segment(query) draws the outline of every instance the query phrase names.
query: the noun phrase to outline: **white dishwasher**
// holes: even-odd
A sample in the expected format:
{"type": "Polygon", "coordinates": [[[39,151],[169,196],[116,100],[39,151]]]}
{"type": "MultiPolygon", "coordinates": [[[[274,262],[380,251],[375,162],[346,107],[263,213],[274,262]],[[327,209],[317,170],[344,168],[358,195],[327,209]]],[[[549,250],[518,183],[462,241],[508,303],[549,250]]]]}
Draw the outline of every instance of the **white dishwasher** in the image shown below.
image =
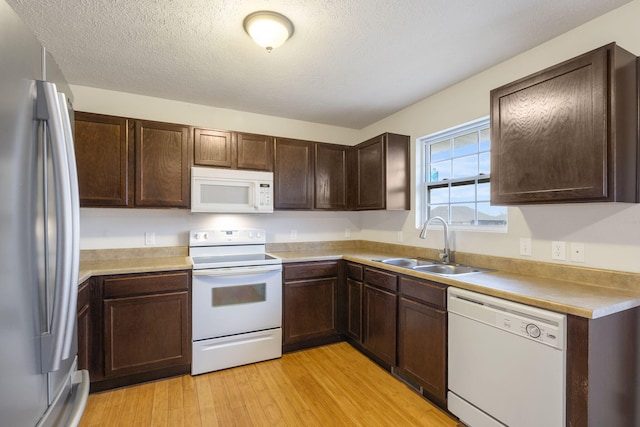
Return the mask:
{"type": "Polygon", "coordinates": [[[566,315],[556,313],[460,289],[448,287],[448,410],[470,427],[546,427],[565,426],[566,364],[566,315]]]}

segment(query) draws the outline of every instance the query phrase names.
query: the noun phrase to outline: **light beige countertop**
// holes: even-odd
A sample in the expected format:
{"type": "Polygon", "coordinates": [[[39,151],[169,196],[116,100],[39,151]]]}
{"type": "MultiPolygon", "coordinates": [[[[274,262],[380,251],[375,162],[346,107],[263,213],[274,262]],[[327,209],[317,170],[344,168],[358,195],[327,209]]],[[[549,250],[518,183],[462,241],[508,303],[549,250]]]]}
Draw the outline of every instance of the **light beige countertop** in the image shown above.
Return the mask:
{"type": "MultiPolygon", "coordinates": [[[[455,253],[455,262],[494,270],[487,272],[458,276],[439,276],[381,263],[375,260],[397,257],[422,257],[437,260],[437,250],[371,242],[351,241],[347,242],[314,242],[290,244],[267,244],[268,253],[283,259],[283,263],[316,261],[341,259],[441,283],[550,310],[593,319],[640,306],[640,274],[604,270],[469,254],[455,253]]],[[[80,283],[93,276],[192,269],[187,247],[170,248],[114,249],[90,251],[82,251],[80,269],[80,283]]]]}
{"type": "Polygon", "coordinates": [[[100,276],[118,274],[126,274],[163,271],[184,270],[190,270],[192,265],[188,257],[154,257],[152,258],[140,258],[103,260],[81,261],[80,265],[79,282],[82,282],[93,276],[100,276]]]}
{"type": "Polygon", "coordinates": [[[290,250],[280,251],[271,249],[269,253],[282,259],[284,263],[338,259],[342,259],[433,281],[545,309],[593,319],[640,306],[640,275],[636,274],[593,269],[579,268],[563,265],[530,262],[489,257],[459,254],[457,262],[484,268],[494,269],[494,271],[458,276],[440,276],[386,264],[374,260],[397,257],[418,256],[433,259],[437,259],[437,254],[425,254],[406,253],[404,247],[400,251],[391,244],[385,247],[345,248],[320,248],[316,250],[307,247],[300,251],[290,250]],[[595,283],[606,283],[605,287],[595,283]]]}
{"type": "Polygon", "coordinates": [[[188,255],[188,247],[166,247],[162,248],[136,248],[92,250],[82,250],[80,255],[79,284],[93,276],[120,274],[142,273],[181,270],[190,270],[192,265],[188,255]]]}

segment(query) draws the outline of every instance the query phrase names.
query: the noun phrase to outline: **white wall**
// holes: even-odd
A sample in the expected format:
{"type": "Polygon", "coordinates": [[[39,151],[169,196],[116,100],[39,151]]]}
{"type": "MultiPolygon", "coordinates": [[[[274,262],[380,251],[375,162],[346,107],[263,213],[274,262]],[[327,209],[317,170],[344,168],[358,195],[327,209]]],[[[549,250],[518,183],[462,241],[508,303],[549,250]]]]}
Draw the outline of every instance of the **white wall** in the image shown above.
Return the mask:
{"type": "MultiPolygon", "coordinates": [[[[77,110],[283,136],[351,145],[386,131],[412,135],[412,159],[415,159],[415,139],[489,114],[489,91],[498,86],[613,41],[636,54],[640,53],[640,0],[634,1],[535,48],[476,75],[360,131],[152,98],[77,86],[72,86],[77,110]]],[[[509,208],[509,231],[504,233],[470,232],[453,231],[453,250],[551,262],[551,240],[566,241],[569,249],[571,241],[585,244],[585,263],[564,262],[569,264],[636,272],[640,272],[640,205],[602,204],[556,205],[509,208]],[[530,237],[533,241],[533,257],[519,256],[519,237],[530,237]]],[[[232,218],[241,225],[262,227],[268,230],[268,239],[272,242],[291,241],[290,230],[297,230],[298,241],[333,240],[345,239],[345,229],[351,230],[351,238],[366,239],[392,243],[402,242],[418,246],[441,247],[442,233],[435,229],[426,241],[418,239],[414,212],[394,212],[335,213],[327,212],[278,212],[266,216],[246,215],[232,218]]],[[[194,214],[176,210],[146,210],[82,209],[82,248],[131,247],[144,246],[144,231],[155,231],[158,245],[185,245],[187,230],[225,224],[229,219],[223,216],[194,214]]],[[[415,167],[412,172],[412,187],[415,180],[415,167]]]]}
{"type": "Polygon", "coordinates": [[[268,242],[313,241],[323,241],[346,240],[357,237],[360,228],[358,214],[354,212],[277,212],[270,214],[242,214],[232,215],[192,213],[182,209],[122,209],[82,208],[81,213],[81,249],[124,248],[145,247],[145,233],[152,231],[155,235],[155,246],[188,246],[188,230],[207,229],[222,229],[230,227],[249,228],[265,228],[268,242]],[[293,241],[291,233],[294,229],[297,239],[293,241]],[[350,238],[346,237],[345,230],[349,230],[350,238]]]}
{"type": "Polygon", "coordinates": [[[348,145],[352,145],[359,142],[359,131],[351,129],[277,117],[182,102],[102,89],[71,85],[74,96],[74,110],[175,123],[245,132],[348,145]]]}

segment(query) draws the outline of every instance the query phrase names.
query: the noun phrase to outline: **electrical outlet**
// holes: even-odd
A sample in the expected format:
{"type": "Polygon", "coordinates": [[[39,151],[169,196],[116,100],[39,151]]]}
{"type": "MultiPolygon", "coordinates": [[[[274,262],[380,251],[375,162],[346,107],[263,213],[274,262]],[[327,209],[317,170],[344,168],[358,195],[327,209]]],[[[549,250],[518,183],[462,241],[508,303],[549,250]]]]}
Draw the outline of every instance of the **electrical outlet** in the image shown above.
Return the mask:
{"type": "Polygon", "coordinates": [[[351,230],[349,228],[345,228],[345,238],[350,238],[351,236],[351,230]]]}
{"type": "Polygon", "coordinates": [[[145,232],[145,245],[155,245],[155,233],[153,232],[145,232]]]}
{"type": "Polygon", "coordinates": [[[290,233],[291,235],[291,240],[297,240],[297,230],[293,229],[292,229],[290,233]]]}
{"type": "Polygon", "coordinates": [[[532,256],[532,243],[530,238],[520,238],[520,255],[523,256],[532,256]]]}
{"type": "Polygon", "coordinates": [[[402,231],[398,231],[397,234],[397,241],[399,242],[403,242],[403,233],[402,231]]]}
{"type": "Polygon", "coordinates": [[[555,260],[566,260],[566,242],[562,241],[552,241],[552,249],[551,258],[555,260]]]}
{"type": "Polygon", "coordinates": [[[585,261],[585,248],[583,243],[571,243],[571,248],[570,246],[571,253],[570,258],[571,256],[571,261],[584,263],[585,261]]]}

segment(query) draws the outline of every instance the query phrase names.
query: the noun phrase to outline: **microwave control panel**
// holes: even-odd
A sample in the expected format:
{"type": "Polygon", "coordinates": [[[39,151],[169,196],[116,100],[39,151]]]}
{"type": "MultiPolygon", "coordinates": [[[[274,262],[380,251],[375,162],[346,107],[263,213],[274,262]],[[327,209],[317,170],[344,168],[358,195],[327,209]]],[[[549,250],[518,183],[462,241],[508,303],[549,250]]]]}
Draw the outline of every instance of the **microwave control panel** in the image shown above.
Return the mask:
{"type": "Polygon", "coordinates": [[[272,201],[273,193],[272,184],[270,183],[260,182],[262,183],[258,183],[258,206],[257,204],[258,209],[263,208],[272,208],[272,201]]]}

